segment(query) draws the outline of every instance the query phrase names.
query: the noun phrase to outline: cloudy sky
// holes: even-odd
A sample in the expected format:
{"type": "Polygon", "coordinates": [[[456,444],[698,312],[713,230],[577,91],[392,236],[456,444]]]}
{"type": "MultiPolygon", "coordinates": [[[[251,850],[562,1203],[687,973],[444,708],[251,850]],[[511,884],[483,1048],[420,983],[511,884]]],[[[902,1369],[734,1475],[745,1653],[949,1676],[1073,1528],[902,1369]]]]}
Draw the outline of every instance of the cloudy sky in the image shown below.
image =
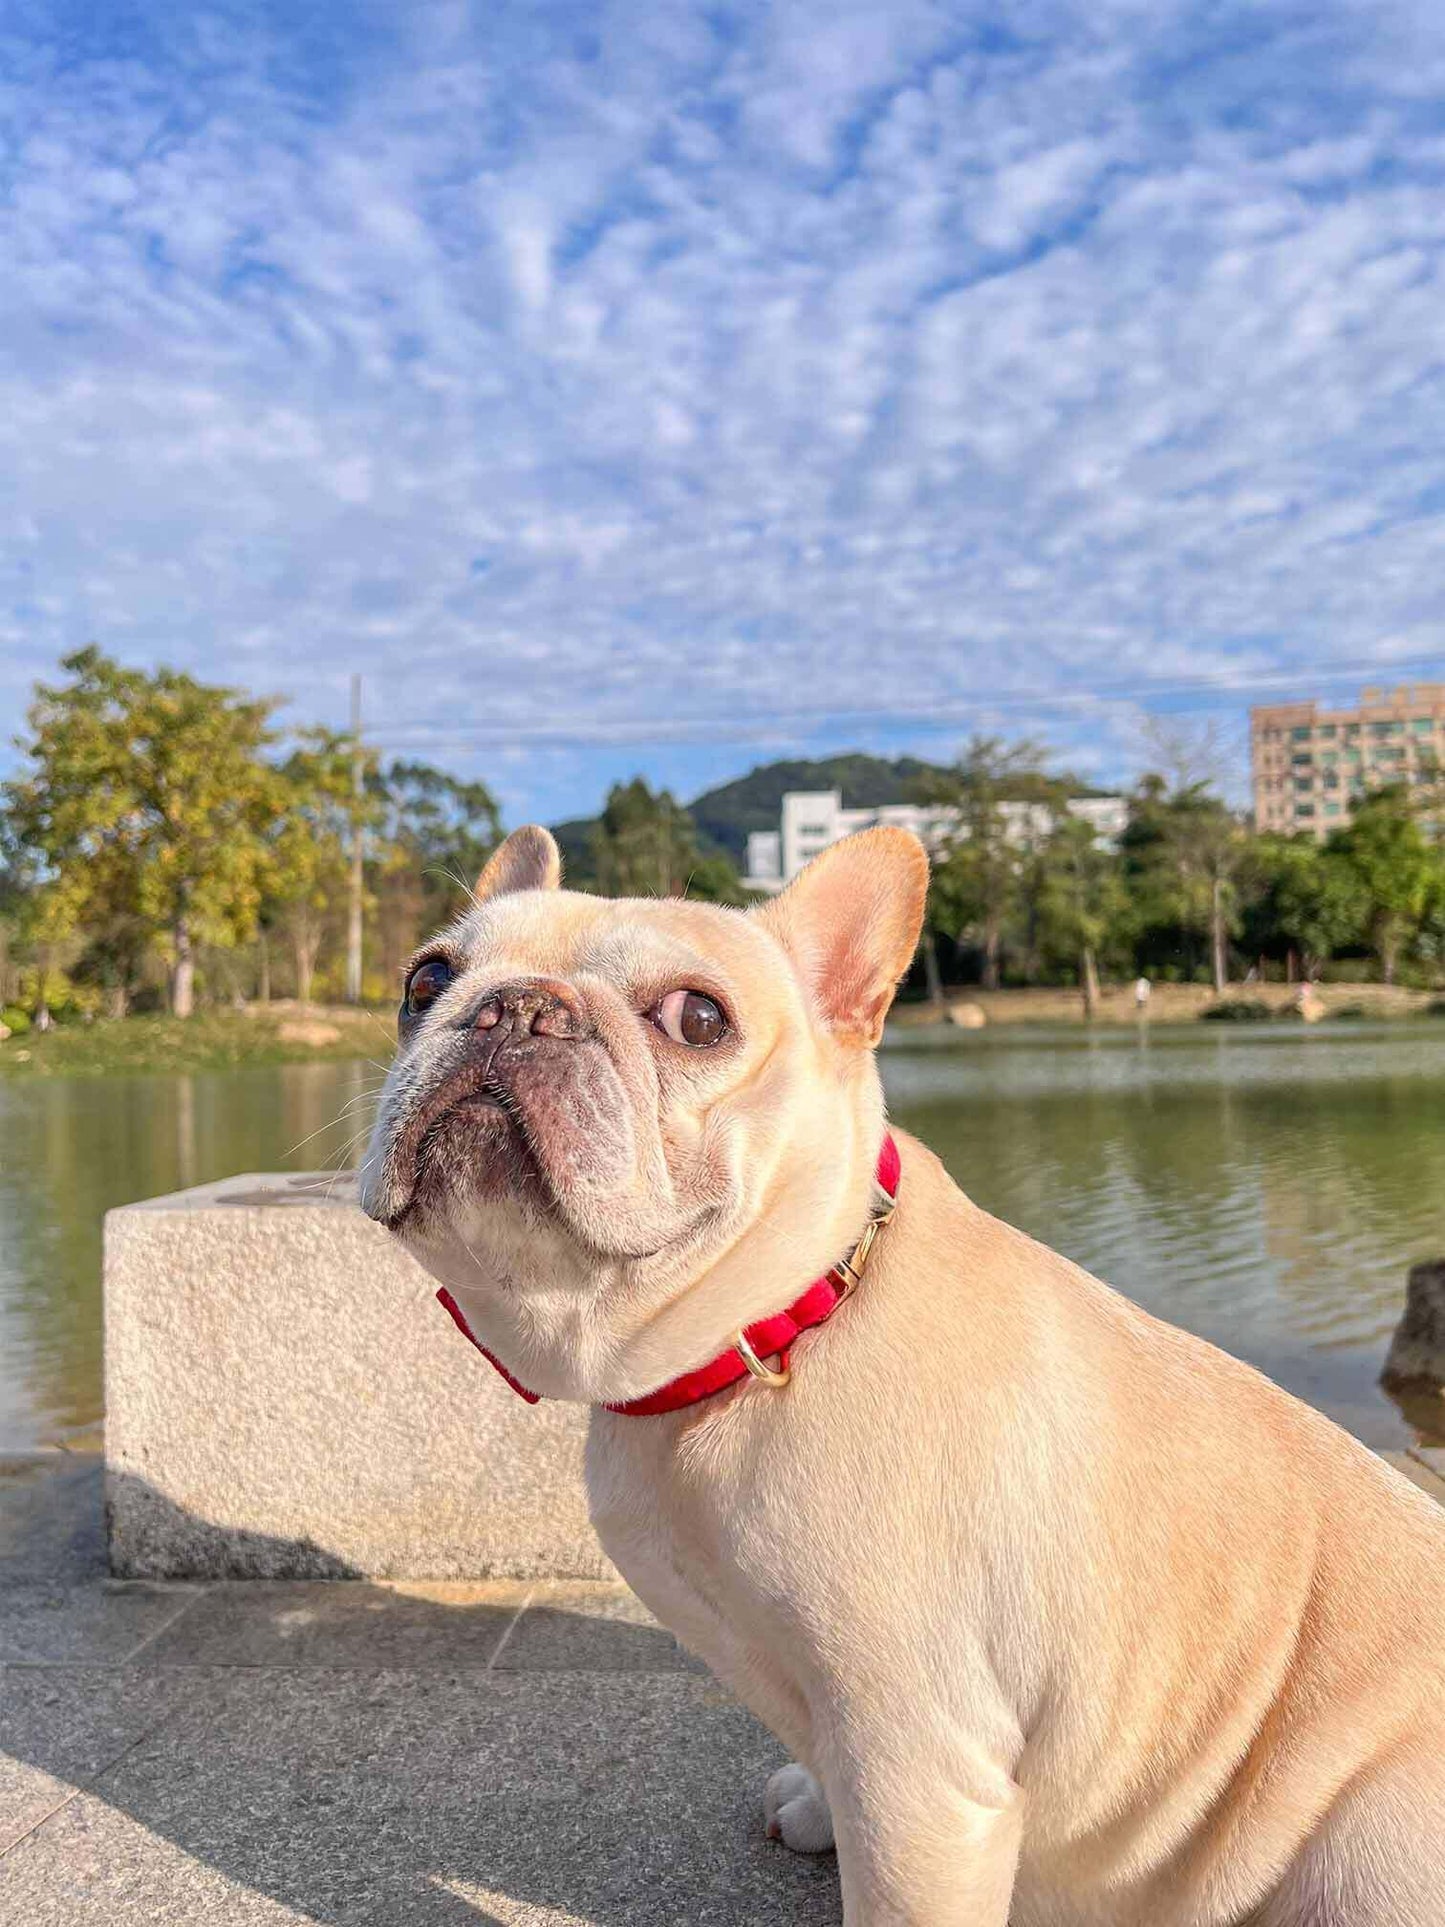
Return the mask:
{"type": "Polygon", "coordinates": [[[1445,531],[1445,9],[1435,0],[1020,0],[1009,7],[842,0],[694,6],[667,0],[125,6],[114,0],[0,0],[0,720],[14,730],[30,683],[82,642],[286,694],[292,719],[343,722],[354,668],[379,742],[488,774],[514,819],[592,808],[607,779],[641,769],[690,792],[770,755],[848,746],[946,753],[973,724],[1041,735],[1098,778],[1137,767],[1143,710],[1237,720],[1250,698],[1440,673],[1445,531]]]}

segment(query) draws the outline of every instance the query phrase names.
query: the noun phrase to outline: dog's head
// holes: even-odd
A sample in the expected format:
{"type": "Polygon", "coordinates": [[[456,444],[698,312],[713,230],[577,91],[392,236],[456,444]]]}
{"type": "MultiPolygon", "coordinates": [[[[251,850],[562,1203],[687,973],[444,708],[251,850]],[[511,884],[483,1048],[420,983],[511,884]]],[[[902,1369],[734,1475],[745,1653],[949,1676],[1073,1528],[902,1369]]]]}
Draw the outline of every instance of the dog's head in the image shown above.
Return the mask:
{"type": "Polygon", "coordinates": [[[561,890],[558,849],[547,831],[532,826],[510,835],[481,875],[472,910],[420,951],[407,971],[398,1045],[361,1175],[362,1204],[463,1300],[472,1328],[540,1393],[602,1402],[635,1396],[694,1364],[671,1311],[700,1279],[722,1293],[739,1326],[786,1301],[838,1257],[862,1224],[883,1119],[872,1050],[919,933],[929,872],[922,846],[903,830],[873,829],[830,847],[775,900],[752,913],[672,899],[613,900],[561,890]]]}

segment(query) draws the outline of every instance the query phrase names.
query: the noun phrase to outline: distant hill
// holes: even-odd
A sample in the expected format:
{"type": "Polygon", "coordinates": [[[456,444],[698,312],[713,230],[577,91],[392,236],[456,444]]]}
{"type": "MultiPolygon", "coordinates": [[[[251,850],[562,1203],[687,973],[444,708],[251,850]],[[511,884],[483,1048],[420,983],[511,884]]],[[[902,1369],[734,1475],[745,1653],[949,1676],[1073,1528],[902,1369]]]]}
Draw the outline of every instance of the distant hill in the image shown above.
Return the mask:
{"type": "Polygon", "coordinates": [[[912,756],[889,760],[854,752],[818,760],[787,760],[761,765],[740,778],[700,795],[687,807],[704,840],[724,850],[740,868],[744,861],[748,833],[757,830],[777,830],[783,797],[786,792],[841,790],[844,807],[868,808],[912,800],[917,779],[934,766],[912,756]]]}
{"type": "MultiPolygon", "coordinates": [[[[702,849],[724,851],[740,871],[744,866],[748,833],[778,828],[785,792],[840,789],[845,807],[870,807],[911,800],[915,779],[934,766],[912,756],[889,760],[854,752],[818,760],[785,760],[759,766],[744,776],[700,795],[687,808],[697,827],[702,849]]],[[[552,826],[569,879],[579,884],[593,880],[591,837],[596,818],[570,819],[552,826]]]]}
{"type": "MultiPolygon", "coordinates": [[[[778,829],[783,795],[789,791],[841,791],[844,808],[869,808],[915,800],[918,778],[944,767],[910,755],[890,760],[856,751],[816,760],[786,759],[758,766],[743,776],[700,795],[686,806],[697,827],[703,850],[723,850],[741,872],[745,862],[747,836],[753,831],[778,829]]],[[[593,876],[590,837],[596,818],[578,818],[552,826],[569,876],[579,884],[593,876]]],[[[1103,794],[1092,786],[1066,778],[1074,794],[1103,794]]],[[[1023,780],[1020,793],[1029,794],[1028,779],[1023,780]]]]}

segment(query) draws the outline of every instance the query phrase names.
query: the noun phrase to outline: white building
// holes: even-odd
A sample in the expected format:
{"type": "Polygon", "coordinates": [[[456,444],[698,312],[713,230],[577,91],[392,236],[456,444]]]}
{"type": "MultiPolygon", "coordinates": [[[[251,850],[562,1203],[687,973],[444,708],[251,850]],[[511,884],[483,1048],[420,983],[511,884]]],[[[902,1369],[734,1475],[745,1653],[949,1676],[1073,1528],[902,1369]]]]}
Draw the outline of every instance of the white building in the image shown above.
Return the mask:
{"type": "MultiPolygon", "coordinates": [[[[933,854],[957,831],[957,811],[947,806],[893,804],[872,808],[844,809],[840,791],[792,792],[784,794],[779,830],[751,832],[748,836],[744,884],[751,889],[775,894],[810,860],[826,847],[862,829],[891,824],[915,833],[933,854]]],[[[1127,804],[1121,796],[1071,798],[1066,807],[1074,815],[1092,824],[1097,838],[1108,845],[1116,842],[1126,822],[1127,804]]],[[[1047,836],[1053,818],[1048,808],[1040,803],[1006,802],[1000,805],[1009,840],[1020,846],[1047,836]]]]}

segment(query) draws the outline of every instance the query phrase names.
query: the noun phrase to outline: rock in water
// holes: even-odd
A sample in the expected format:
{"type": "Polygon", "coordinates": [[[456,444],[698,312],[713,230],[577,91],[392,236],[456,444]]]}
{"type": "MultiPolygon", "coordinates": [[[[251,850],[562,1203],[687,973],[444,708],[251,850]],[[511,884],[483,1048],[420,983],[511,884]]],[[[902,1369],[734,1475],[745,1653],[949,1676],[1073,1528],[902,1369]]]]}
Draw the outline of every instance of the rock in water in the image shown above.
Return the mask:
{"type": "Polygon", "coordinates": [[[949,1021],[958,1028],[973,1030],[985,1028],[987,1021],[986,1012],[975,1002],[961,1002],[949,1005],[947,1013],[949,1021]]]}
{"type": "Polygon", "coordinates": [[[1386,1386],[1432,1386],[1436,1391],[1445,1390],[1445,1258],[1414,1264],[1408,1275],[1406,1310],[1393,1338],[1380,1380],[1386,1386]]]}

